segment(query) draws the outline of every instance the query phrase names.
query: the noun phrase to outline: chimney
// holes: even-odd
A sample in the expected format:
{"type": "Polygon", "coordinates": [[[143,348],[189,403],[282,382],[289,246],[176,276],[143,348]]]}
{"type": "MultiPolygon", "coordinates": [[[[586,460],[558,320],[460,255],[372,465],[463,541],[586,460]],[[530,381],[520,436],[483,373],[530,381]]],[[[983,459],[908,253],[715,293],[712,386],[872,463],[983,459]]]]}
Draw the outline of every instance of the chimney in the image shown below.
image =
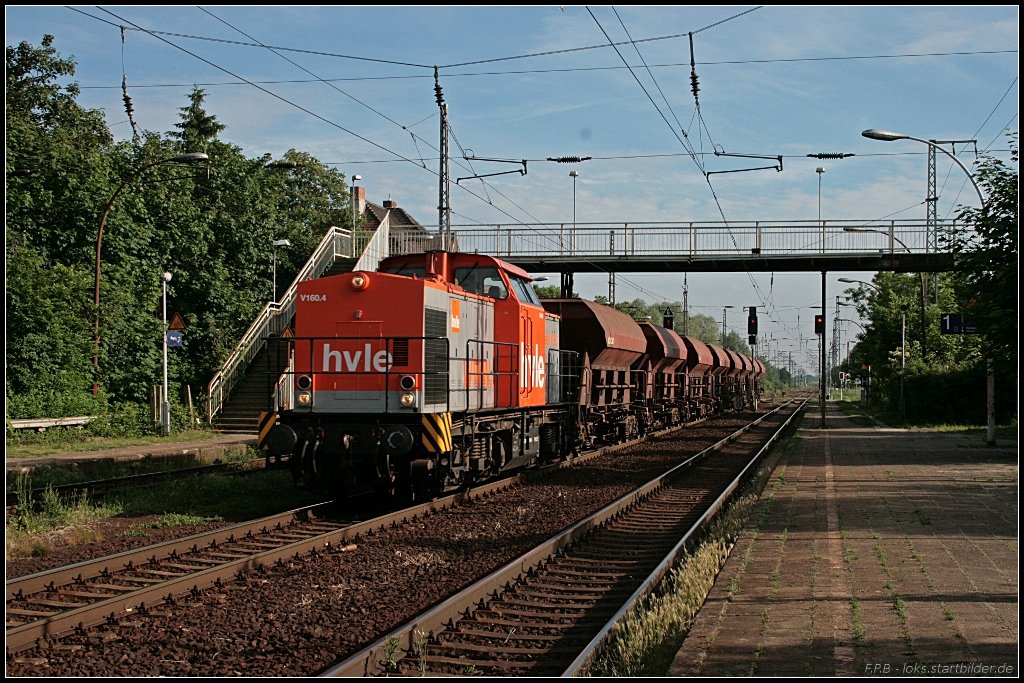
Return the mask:
{"type": "Polygon", "coordinates": [[[384,200],[382,204],[383,208],[388,209],[394,209],[398,208],[397,202],[390,199],[384,200]]]}
{"type": "Polygon", "coordinates": [[[361,186],[355,187],[357,213],[361,215],[365,213],[366,208],[365,187],[361,186]]]}

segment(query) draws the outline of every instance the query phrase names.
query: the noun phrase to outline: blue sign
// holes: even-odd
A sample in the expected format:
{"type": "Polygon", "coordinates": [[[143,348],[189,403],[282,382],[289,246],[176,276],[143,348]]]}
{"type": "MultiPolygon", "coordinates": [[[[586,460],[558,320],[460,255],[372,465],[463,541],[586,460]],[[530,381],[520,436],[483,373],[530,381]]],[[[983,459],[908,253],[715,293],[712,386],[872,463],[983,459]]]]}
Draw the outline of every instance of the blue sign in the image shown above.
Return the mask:
{"type": "Polygon", "coordinates": [[[967,319],[961,314],[945,313],[940,315],[940,334],[974,334],[978,332],[977,326],[971,319],[967,319]]]}
{"type": "Polygon", "coordinates": [[[940,334],[961,334],[963,331],[963,317],[959,314],[943,313],[940,317],[940,334]]]}
{"type": "Polygon", "coordinates": [[[183,347],[183,332],[179,330],[170,330],[166,332],[167,347],[183,347]]]}

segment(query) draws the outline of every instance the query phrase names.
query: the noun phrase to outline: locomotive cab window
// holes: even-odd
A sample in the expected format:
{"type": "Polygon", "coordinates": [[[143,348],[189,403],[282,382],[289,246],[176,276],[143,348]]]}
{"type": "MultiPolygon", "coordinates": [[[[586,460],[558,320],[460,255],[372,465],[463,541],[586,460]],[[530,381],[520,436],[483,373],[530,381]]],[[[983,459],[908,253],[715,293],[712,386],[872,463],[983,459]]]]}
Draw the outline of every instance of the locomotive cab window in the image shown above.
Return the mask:
{"type": "Polygon", "coordinates": [[[454,277],[458,285],[468,292],[497,299],[505,299],[508,295],[508,290],[497,268],[490,266],[457,267],[454,271],[454,277]]]}
{"type": "Polygon", "coordinates": [[[520,277],[513,275],[508,275],[517,298],[522,302],[538,306],[542,305],[529,281],[520,277]]]}
{"type": "Polygon", "coordinates": [[[409,277],[425,279],[425,268],[422,264],[410,263],[400,265],[391,267],[384,270],[381,272],[409,277]]]}

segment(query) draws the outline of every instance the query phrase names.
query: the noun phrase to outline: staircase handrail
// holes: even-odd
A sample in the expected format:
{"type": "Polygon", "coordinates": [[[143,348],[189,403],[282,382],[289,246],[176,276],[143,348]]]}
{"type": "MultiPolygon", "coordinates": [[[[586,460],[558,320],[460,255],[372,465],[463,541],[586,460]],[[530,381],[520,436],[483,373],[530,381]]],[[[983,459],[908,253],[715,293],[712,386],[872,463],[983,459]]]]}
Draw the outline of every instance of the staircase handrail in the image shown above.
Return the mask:
{"type": "Polygon", "coordinates": [[[354,237],[350,229],[332,226],[325,234],[321,241],[280,300],[266,304],[257,318],[248,329],[208,384],[207,401],[207,423],[212,425],[214,417],[223,409],[224,401],[258,352],[265,346],[267,337],[271,334],[279,335],[283,331],[294,314],[297,285],[301,281],[318,277],[339,257],[350,257],[355,252],[354,237]]]}

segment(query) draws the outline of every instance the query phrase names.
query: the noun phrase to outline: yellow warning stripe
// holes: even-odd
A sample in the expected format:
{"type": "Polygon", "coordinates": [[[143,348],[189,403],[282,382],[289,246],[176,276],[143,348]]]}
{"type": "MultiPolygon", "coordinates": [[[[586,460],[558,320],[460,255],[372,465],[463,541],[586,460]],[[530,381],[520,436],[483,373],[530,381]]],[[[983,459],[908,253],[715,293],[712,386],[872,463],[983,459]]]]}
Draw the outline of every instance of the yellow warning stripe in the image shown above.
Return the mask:
{"type": "Polygon", "coordinates": [[[429,415],[423,415],[421,420],[423,428],[421,441],[425,449],[429,452],[448,452],[452,450],[451,424],[451,418],[449,413],[429,415]]]}
{"type": "Polygon", "coordinates": [[[258,421],[258,450],[266,450],[268,446],[266,445],[265,441],[270,430],[276,423],[278,415],[274,412],[260,411],[258,421]]]}

